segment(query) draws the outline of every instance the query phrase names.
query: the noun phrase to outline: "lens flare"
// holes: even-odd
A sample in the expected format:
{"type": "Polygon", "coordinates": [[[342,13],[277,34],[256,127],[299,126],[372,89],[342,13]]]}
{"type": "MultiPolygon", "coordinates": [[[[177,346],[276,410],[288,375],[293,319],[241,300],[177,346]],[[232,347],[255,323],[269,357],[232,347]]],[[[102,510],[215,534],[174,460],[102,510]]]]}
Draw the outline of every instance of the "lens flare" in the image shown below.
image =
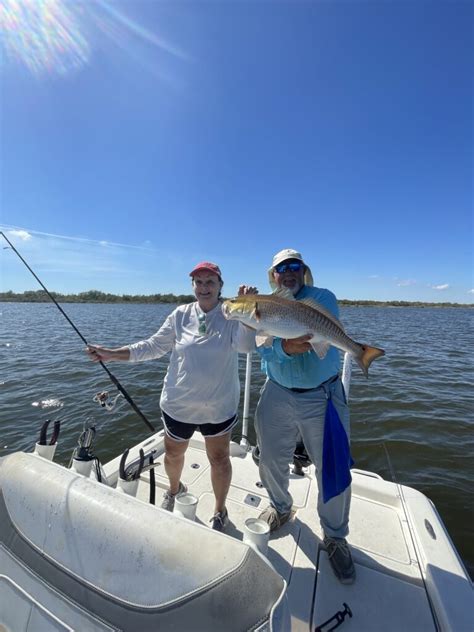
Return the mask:
{"type": "Polygon", "coordinates": [[[67,74],[82,67],[89,61],[91,52],[89,44],[81,32],[76,15],[61,0],[0,0],[0,25],[5,53],[7,57],[23,64],[35,75],[47,73],[67,74]]]}
{"type": "MultiPolygon", "coordinates": [[[[156,32],[147,29],[118,9],[116,5],[103,0],[65,2],[65,0],[0,0],[0,28],[4,58],[25,66],[32,74],[39,76],[47,74],[66,75],[82,68],[90,62],[93,50],[100,48],[110,54],[118,48],[130,58],[134,59],[145,66],[150,66],[148,60],[150,48],[161,51],[161,63],[172,60],[191,61],[187,54],[161,37],[156,32]]],[[[155,56],[149,56],[152,61],[152,70],[157,70],[155,56]]]]}

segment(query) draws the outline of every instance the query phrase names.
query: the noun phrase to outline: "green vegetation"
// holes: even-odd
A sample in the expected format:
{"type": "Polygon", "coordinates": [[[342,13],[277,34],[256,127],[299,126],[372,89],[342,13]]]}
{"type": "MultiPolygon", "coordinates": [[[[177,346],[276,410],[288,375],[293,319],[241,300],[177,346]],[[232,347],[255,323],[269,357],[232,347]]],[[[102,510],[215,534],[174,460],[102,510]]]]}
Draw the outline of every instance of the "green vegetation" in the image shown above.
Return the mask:
{"type": "MultiPolygon", "coordinates": [[[[91,290],[77,294],[62,294],[55,292],[49,292],[58,303],[170,303],[177,304],[188,303],[194,301],[195,297],[191,295],[157,294],[149,295],[117,295],[103,292],[96,290],[91,290]]],[[[43,289],[36,291],[28,291],[21,293],[15,293],[11,291],[5,292],[0,292],[0,302],[50,302],[51,300],[48,295],[43,289]]]]}
{"type": "MultiPolygon", "coordinates": [[[[117,295],[94,290],[76,294],[62,294],[55,292],[50,293],[58,303],[153,303],[182,304],[191,302],[196,299],[192,294],[186,295],[163,294],[141,295],[117,295]]],[[[343,306],[354,306],[358,307],[371,306],[398,307],[474,307],[474,304],[465,304],[445,302],[429,303],[425,302],[391,301],[354,300],[340,299],[339,304],[343,306]]],[[[11,291],[0,292],[0,302],[50,302],[50,298],[44,290],[15,293],[11,291]]]]}
{"type": "Polygon", "coordinates": [[[411,301],[387,301],[361,300],[355,300],[339,299],[338,302],[340,306],[354,306],[359,307],[370,306],[393,307],[474,307],[474,304],[469,304],[445,302],[433,302],[411,301]]]}

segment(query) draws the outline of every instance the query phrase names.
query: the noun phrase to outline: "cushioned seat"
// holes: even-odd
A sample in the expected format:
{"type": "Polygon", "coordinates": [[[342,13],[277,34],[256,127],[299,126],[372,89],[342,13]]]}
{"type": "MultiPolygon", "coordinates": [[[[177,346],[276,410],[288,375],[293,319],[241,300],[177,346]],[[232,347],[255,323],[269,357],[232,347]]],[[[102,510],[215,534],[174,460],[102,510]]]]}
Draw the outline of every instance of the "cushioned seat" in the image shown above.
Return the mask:
{"type": "MultiPolygon", "coordinates": [[[[75,627],[75,623],[64,619],[64,601],[70,602],[78,612],[84,610],[97,621],[98,629],[143,630],[254,630],[274,619],[276,627],[285,626],[285,582],[261,556],[241,542],[142,502],[33,454],[16,453],[0,459],[0,543],[9,557],[12,582],[18,583],[21,572],[30,571],[30,588],[33,575],[43,593],[41,605],[68,626],[75,627]],[[16,572],[11,559],[19,565],[16,572]],[[44,604],[46,586],[48,598],[44,604]]],[[[0,583],[0,603],[7,593],[0,583]]]]}

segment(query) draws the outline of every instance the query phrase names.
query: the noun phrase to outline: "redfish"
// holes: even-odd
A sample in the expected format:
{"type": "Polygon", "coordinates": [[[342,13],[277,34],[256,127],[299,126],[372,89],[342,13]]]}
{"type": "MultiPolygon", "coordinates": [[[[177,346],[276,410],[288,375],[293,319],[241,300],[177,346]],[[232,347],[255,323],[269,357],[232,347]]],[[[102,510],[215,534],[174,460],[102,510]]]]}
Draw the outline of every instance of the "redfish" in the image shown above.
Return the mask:
{"type": "Polygon", "coordinates": [[[270,343],[273,336],[285,339],[292,339],[309,334],[313,337],[308,341],[320,359],[324,358],[331,345],[351,354],[364,373],[368,378],[368,369],[373,360],[385,354],[384,350],[354,341],[345,332],[342,323],[324,307],[311,298],[296,300],[290,290],[282,289],[271,295],[260,295],[248,294],[224,301],[222,308],[223,313],[226,318],[232,320],[238,320],[257,331],[257,346],[270,343]]]}

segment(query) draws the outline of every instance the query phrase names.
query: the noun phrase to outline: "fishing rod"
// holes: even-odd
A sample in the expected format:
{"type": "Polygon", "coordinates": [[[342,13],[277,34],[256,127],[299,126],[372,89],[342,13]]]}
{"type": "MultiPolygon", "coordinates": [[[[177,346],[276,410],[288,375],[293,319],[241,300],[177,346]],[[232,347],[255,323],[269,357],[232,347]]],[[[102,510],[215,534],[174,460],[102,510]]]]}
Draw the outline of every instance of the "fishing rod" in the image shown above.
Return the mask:
{"type": "MultiPolygon", "coordinates": [[[[11,248],[30,272],[41,286],[84,343],[88,346],[88,342],[67,314],[58,303],[43,283],[14,246],[2,231],[0,231],[0,235],[4,238],[11,248]]],[[[119,391],[152,432],[156,431],[154,427],[138,407],[122,385],[102,361],[98,361],[112,382],[119,391]]]]}

